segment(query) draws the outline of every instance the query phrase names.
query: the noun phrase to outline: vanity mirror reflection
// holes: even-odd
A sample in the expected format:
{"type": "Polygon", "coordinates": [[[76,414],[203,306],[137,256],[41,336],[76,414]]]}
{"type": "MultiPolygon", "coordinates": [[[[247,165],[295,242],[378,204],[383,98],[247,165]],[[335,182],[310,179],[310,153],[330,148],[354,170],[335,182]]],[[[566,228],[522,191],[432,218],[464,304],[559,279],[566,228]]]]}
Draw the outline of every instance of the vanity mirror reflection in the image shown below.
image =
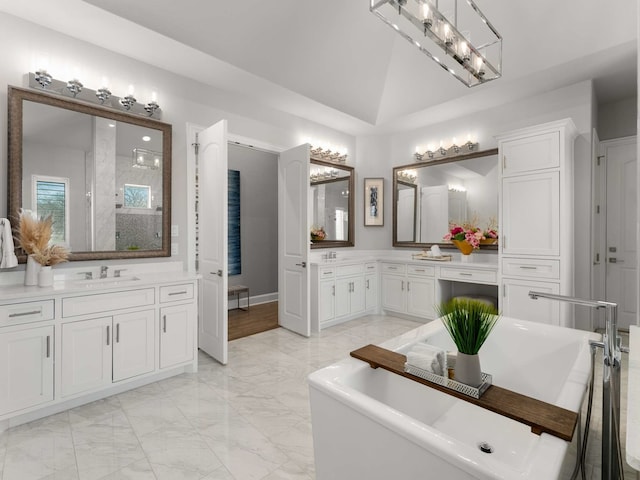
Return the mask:
{"type": "MultiPolygon", "coordinates": [[[[443,236],[447,233],[449,224],[471,222],[481,228],[496,227],[498,215],[498,163],[497,148],[443,159],[400,166],[393,168],[393,245],[399,247],[428,247],[435,244],[442,246],[452,246],[443,240],[443,236]]],[[[483,245],[482,248],[497,249],[497,245],[483,245]]]]}
{"type": "Polygon", "coordinates": [[[346,247],[354,245],[354,229],[353,222],[354,200],[354,178],[353,167],[331,163],[311,158],[310,162],[311,222],[310,240],[312,249],[319,248],[325,248],[346,247]]]}
{"type": "Polygon", "coordinates": [[[113,110],[40,91],[9,87],[8,215],[16,227],[20,208],[30,210],[41,216],[51,214],[54,219],[53,242],[68,246],[71,251],[70,260],[115,259],[170,256],[171,186],[171,125],[149,118],[113,110]]]}

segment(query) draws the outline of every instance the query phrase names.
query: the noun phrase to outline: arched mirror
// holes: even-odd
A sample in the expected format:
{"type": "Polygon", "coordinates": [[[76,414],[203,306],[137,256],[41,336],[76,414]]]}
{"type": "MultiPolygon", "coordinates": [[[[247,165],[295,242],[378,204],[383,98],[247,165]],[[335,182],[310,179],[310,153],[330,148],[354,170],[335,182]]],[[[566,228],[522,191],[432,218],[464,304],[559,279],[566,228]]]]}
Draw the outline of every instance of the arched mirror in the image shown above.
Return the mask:
{"type": "Polygon", "coordinates": [[[347,247],[354,245],[354,228],[353,223],[354,201],[354,175],[352,167],[323,161],[311,158],[310,163],[310,173],[311,229],[310,233],[311,249],[324,248],[347,247]]]}
{"type": "MultiPolygon", "coordinates": [[[[442,238],[448,231],[450,223],[472,223],[480,228],[497,227],[498,209],[498,163],[497,148],[453,157],[395,167],[393,173],[393,245],[397,247],[429,247],[435,244],[445,247],[453,246],[442,238]]],[[[497,245],[483,245],[482,248],[497,249],[497,245]]]]}
{"type": "Polygon", "coordinates": [[[140,116],[121,112],[44,92],[9,87],[9,119],[8,214],[15,230],[20,209],[32,210],[39,216],[52,214],[54,221],[52,240],[71,249],[70,260],[114,259],[170,256],[171,184],[171,125],[140,116]]]}

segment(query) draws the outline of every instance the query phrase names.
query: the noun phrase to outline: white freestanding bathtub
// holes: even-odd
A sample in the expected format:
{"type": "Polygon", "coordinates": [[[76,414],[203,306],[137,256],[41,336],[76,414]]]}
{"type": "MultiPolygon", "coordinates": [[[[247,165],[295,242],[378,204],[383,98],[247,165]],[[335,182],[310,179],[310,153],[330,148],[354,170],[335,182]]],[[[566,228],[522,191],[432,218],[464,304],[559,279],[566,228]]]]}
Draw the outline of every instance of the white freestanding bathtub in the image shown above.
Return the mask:
{"type": "MultiPolygon", "coordinates": [[[[549,480],[559,478],[569,443],[547,434],[537,435],[527,426],[380,368],[374,370],[366,363],[353,358],[346,359],[309,375],[311,409],[317,480],[396,480],[515,479],[549,480]],[[492,447],[494,453],[483,453],[478,446],[483,441],[492,447]]],[[[493,375],[493,384],[574,411],[579,411],[585,393],[590,371],[589,339],[600,340],[600,335],[581,331],[502,317],[480,352],[482,370],[493,375]]],[[[451,350],[456,349],[439,319],[382,344],[383,348],[404,353],[417,341],[424,341],[451,350]]]]}

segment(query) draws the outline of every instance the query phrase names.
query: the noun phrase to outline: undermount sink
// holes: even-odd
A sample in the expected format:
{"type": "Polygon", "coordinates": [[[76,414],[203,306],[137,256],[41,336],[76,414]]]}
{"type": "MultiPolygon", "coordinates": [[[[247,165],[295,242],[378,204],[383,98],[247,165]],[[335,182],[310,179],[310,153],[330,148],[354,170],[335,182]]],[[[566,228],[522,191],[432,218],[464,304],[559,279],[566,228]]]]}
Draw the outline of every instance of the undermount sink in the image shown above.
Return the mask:
{"type": "Polygon", "coordinates": [[[76,284],[80,284],[84,285],[88,287],[95,286],[99,286],[118,285],[141,280],[136,276],[130,275],[128,276],[115,277],[99,278],[92,279],[74,280],[73,283],[76,284]]]}

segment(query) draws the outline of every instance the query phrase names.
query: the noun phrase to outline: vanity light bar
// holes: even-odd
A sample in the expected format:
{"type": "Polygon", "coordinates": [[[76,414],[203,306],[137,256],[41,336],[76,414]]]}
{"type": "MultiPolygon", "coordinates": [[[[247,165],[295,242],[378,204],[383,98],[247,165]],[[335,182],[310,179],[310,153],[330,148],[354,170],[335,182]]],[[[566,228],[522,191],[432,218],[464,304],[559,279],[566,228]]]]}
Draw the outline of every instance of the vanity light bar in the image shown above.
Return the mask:
{"type": "Polygon", "coordinates": [[[343,154],[339,152],[333,152],[327,148],[326,150],[320,147],[313,147],[312,145],[310,152],[312,157],[318,159],[332,162],[337,163],[345,163],[348,156],[347,153],[343,154]]]}
{"type": "Polygon", "coordinates": [[[123,97],[114,96],[110,90],[106,87],[102,87],[97,90],[93,90],[86,88],[78,79],[74,79],[67,81],[55,80],[45,69],[41,69],[33,73],[29,72],[29,87],[72,98],[93,104],[97,104],[117,110],[135,114],[147,117],[153,117],[160,120],[162,112],[157,102],[154,100],[146,104],[139,103],[134,96],[130,93],[123,97]]]}
{"type": "Polygon", "coordinates": [[[447,149],[442,146],[435,150],[426,150],[423,154],[418,151],[414,154],[414,156],[417,162],[424,161],[428,161],[436,159],[441,159],[442,157],[451,156],[474,151],[478,150],[479,146],[478,142],[474,143],[468,140],[465,144],[459,146],[454,143],[447,149]]]}

